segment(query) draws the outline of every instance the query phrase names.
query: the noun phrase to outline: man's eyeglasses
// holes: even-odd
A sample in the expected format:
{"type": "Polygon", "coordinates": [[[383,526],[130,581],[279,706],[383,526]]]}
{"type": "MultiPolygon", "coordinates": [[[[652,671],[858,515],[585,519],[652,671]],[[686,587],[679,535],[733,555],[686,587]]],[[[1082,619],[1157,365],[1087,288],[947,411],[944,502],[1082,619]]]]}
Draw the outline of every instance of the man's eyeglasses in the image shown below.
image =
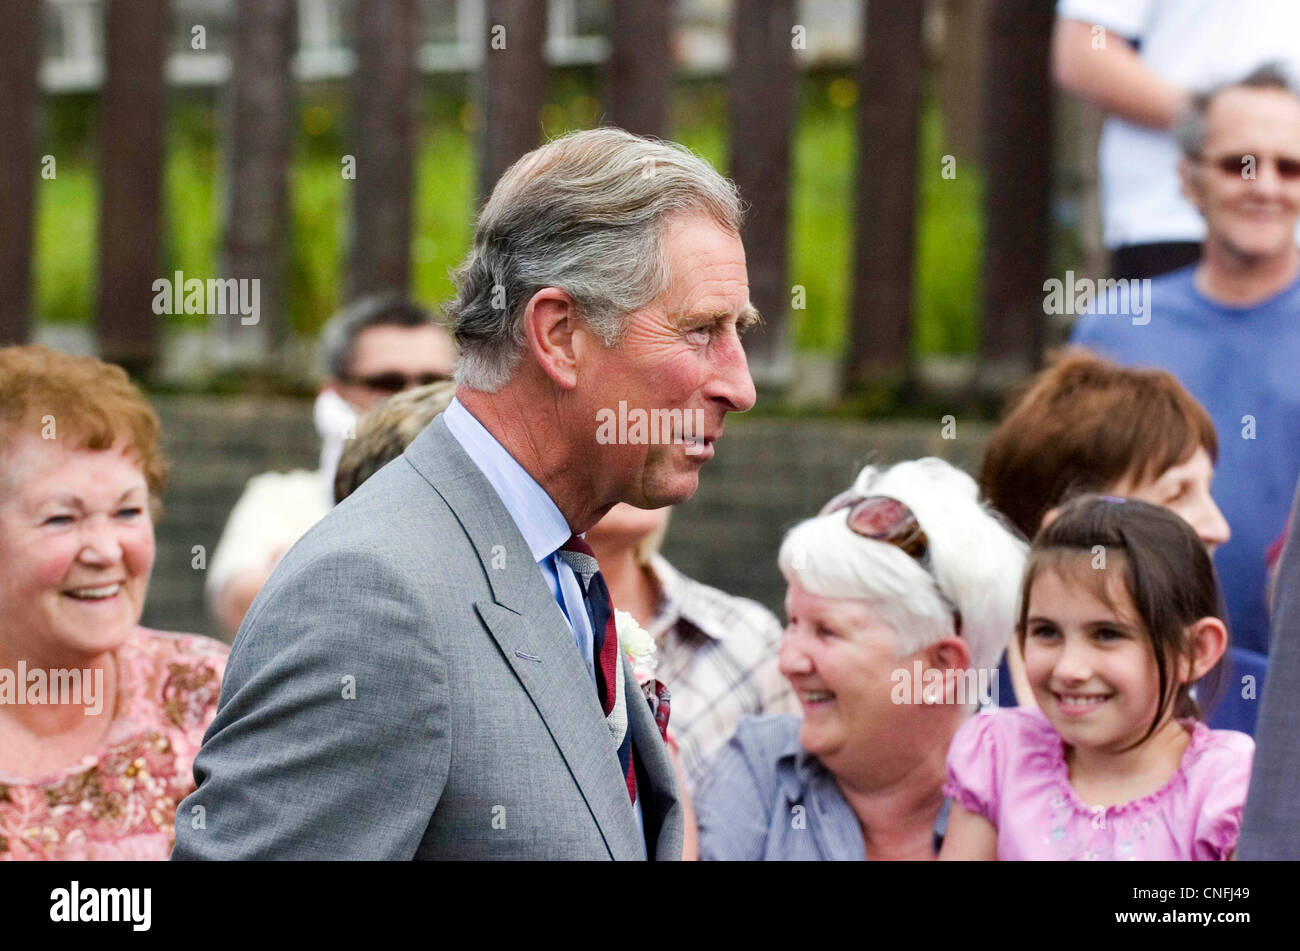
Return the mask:
{"type": "Polygon", "coordinates": [[[358,385],[393,395],[405,389],[451,380],[451,375],[432,373],[408,375],[398,372],[388,372],[364,376],[357,376],[345,378],[344,382],[353,385],[358,385]]]}
{"type": "MultiPolygon", "coordinates": [[[[1254,177],[1253,173],[1247,176],[1247,173],[1267,163],[1268,159],[1262,160],[1248,152],[1240,154],[1231,154],[1213,158],[1197,156],[1198,160],[1215,168],[1226,176],[1254,177]]],[[[1286,181],[1300,180],[1300,159],[1283,156],[1275,156],[1271,158],[1279,178],[1286,181]]]]}
{"type": "Polygon", "coordinates": [[[821,509],[819,517],[848,509],[847,525],[855,534],[897,547],[919,564],[935,582],[936,588],[952,610],[955,633],[960,637],[962,624],[960,612],[940,589],[931,564],[928,538],[911,509],[899,500],[885,496],[859,496],[851,490],[835,497],[821,509]]]}

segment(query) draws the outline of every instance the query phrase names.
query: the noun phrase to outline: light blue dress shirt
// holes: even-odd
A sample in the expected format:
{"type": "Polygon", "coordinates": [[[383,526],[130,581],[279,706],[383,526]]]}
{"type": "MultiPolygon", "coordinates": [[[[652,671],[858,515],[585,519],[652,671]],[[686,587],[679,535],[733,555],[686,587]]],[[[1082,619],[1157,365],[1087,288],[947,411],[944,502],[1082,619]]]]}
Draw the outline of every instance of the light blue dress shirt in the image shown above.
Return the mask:
{"type": "MultiPolygon", "coordinates": [[[[591,620],[578,578],[570,566],[555,554],[573,534],[566,519],[547,493],[478,420],[456,398],[442,414],[448,429],[489,482],[518,528],[552,593],[570,625],[576,646],[595,685],[594,640],[591,620]]],[[[644,825],[639,795],[634,807],[644,846],[644,825]]]]}

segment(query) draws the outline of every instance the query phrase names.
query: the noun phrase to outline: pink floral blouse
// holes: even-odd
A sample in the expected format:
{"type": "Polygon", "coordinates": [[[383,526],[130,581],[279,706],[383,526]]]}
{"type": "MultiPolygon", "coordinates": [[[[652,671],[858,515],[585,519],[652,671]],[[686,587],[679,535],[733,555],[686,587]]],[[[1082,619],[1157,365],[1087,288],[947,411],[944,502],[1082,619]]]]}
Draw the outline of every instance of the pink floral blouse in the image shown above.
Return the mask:
{"type": "Polygon", "coordinates": [[[972,717],[958,729],[948,753],[948,779],[944,791],[968,811],[983,816],[997,828],[997,858],[1005,860],[1225,860],[1236,848],[1255,746],[1248,735],[1230,730],[1212,730],[1199,721],[1180,720],[1192,734],[1177,771],[1158,791],[1119,806],[1095,807],[1082,803],[1070,785],[1062,738],[1040,711],[1008,707],[972,717]]]}
{"type": "Polygon", "coordinates": [[[173,846],[177,804],[194,789],[192,764],[206,729],[215,714],[229,647],[217,641],[198,635],[169,634],[138,627],[117,652],[118,690],[114,717],[102,748],[79,762],[34,780],[0,772],[0,860],[167,860],[173,846]]]}

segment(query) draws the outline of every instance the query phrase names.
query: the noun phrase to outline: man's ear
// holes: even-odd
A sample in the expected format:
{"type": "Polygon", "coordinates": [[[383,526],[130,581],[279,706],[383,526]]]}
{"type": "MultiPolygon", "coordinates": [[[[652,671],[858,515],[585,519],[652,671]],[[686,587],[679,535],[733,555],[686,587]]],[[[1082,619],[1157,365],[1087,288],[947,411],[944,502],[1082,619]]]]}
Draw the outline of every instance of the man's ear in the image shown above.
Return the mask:
{"type": "Polygon", "coordinates": [[[1194,169],[1190,158],[1184,154],[1178,164],[1178,171],[1182,195],[1187,198],[1190,203],[1199,210],[1201,210],[1200,194],[1198,184],[1199,171],[1194,169]]]}
{"type": "Polygon", "coordinates": [[[1180,671],[1185,682],[1194,682],[1209,672],[1225,653],[1228,641],[1226,627],[1220,619],[1213,617],[1205,617],[1193,623],[1189,628],[1188,635],[1193,646],[1189,673],[1187,659],[1183,660],[1180,671]]]}
{"type": "Polygon", "coordinates": [[[575,338],[580,328],[576,302],[564,291],[555,287],[545,287],[536,292],[526,305],[523,317],[523,326],[526,345],[545,374],[562,389],[573,389],[577,384],[577,342],[575,338]]]}

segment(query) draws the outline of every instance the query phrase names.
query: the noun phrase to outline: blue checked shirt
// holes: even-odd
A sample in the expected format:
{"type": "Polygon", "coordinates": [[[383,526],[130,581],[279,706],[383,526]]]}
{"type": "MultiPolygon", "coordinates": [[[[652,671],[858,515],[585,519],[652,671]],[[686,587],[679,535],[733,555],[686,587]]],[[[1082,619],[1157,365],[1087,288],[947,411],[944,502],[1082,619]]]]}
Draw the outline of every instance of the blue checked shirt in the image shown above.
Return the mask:
{"type": "MultiPolygon", "coordinates": [[[[715,757],[694,801],[699,829],[699,847],[701,860],[866,861],[867,857],[858,818],[841,793],[832,774],[799,745],[800,717],[780,715],[745,718],[728,744],[715,757]]],[[[937,855],[947,826],[950,800],[945,799],[934,825],[934,848],[937,855]]]]}

